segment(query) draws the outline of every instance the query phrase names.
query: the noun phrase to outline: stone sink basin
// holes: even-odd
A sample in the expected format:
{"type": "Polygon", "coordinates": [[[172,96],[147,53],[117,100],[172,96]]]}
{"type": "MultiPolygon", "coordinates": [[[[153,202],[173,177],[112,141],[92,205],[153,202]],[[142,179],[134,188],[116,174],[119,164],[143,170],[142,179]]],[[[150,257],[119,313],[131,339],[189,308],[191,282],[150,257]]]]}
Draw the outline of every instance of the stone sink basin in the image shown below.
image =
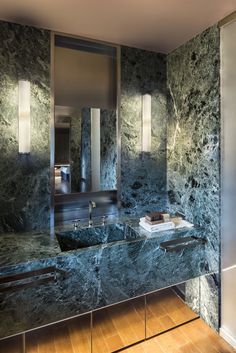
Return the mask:
{"type": "Polygon", "coordinates": [[[119,223],[115,224],[107,224],[103,226],[96,226],[89,228],[85,228],[69,231],[65,231],[57,233],[56,232],[56,236],[62,251],[68,251],[83,248],[85,248],[97,245],[105,244],[127,240],[125,241],[135,240],[141,236],[132,229],[132,228],[125,224],[119,223]]]}

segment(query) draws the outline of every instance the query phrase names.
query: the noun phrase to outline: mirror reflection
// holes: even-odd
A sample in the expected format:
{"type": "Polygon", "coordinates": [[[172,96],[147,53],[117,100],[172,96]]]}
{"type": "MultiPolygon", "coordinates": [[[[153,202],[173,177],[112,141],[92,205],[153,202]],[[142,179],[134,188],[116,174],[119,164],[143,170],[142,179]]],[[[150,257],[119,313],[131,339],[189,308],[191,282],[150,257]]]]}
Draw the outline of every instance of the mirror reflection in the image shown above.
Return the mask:
{"type": "Polygon", "coordinates": [[[74,108],[57,106],[55,110],[55,193],[69,193],[84,192],[116,189],[117,148],[116,123],[117,125],[116,111],[112,110],[95,108],[74,108]]]}
{"type": "Polygon", "coordinates": [[[117,164],[117,80],[116,73],[117,67],[116,48],[100,43],[62,36],[55,36],[55,66],[54,70],[55,78],[54,82],[55,88],[55,194],[61,194],[113,190],[117,188],[116,172],[117,164]]]}

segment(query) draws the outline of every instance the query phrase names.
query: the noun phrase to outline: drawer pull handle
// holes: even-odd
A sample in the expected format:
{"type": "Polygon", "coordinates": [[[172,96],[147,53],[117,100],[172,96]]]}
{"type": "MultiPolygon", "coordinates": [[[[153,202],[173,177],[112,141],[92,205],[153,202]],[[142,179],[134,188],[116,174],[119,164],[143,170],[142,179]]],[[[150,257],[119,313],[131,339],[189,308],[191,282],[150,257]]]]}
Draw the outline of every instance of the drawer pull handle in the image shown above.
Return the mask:
{"type": "Polygon", "coordinates": [[[63,271],[58,269],[54,266],[49,266],[51,267],[47,267],[21,273],[4,276],[0,277],[0,293],[11,291],[12,292],[17,291],[21,289],[32,287],[47,283],[53,282],[57,282],[58,274],[63,275],[66,273],[63,271]]]}
{"type": "Polygon", "coordinates": [[[207,239],[194,236],[188,236],[190,237],[185,237],[171,240],[160,243],[160,249],[161,249],[167,252],[168,251],[178,251],[188,247],[192,247],[192,246],[200,244],[205,244],[207,239]]]}

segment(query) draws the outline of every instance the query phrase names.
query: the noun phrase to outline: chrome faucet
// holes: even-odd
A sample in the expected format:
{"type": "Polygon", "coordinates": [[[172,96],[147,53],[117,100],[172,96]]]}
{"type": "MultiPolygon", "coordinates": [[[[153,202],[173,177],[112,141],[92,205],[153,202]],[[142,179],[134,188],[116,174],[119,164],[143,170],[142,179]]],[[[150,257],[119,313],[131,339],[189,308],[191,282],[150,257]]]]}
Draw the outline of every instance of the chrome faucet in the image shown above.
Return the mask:
{"type": "Polygon", "coordinates": [[[96,203],[94,201],[90,200],[89,203],[89,226],[90,228],[93,224],[92,215],[92,209],[95,208],[96,208],[96,203]]]}

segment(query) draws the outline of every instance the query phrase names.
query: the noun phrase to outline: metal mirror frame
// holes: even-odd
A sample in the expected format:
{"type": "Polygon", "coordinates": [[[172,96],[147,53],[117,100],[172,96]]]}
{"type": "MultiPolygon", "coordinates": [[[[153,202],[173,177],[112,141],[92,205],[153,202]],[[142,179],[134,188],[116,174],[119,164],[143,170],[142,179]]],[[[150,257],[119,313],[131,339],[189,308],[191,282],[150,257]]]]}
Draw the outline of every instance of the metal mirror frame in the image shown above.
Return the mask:
{"type": "Polygon", "coordinates": [[[51,226],[77,218],[79,213],[80,218],[87,218],[87,205],[89,200],[92,199],[102,206],[97,208],[96,212],[96,216],[113,214],[117,212],[120,207],[120,194],[121,172],[121,132],[120,107],[121,85],[121,71],[120,67],[121,59],[121,49],[120,45],[92,39],[84,37],[51,31],[51,48],[50,85],[51,107],[50,132],[50,173],[51,195],[51,226]],[[91,41],[89,42],[99,43],[116,48],[116,73],[117,85],[116,106],[117,120],[116,124],[117,136],[117,166],[116,170],[117,176],[117,190],[106,190],[94,192],[82,192],[67,194],[55,194],[55,177],[54,173],[55,155],[55,89],[54,85],[55,71],[55,35],[59,35],[77,39],[91,41]]]}

